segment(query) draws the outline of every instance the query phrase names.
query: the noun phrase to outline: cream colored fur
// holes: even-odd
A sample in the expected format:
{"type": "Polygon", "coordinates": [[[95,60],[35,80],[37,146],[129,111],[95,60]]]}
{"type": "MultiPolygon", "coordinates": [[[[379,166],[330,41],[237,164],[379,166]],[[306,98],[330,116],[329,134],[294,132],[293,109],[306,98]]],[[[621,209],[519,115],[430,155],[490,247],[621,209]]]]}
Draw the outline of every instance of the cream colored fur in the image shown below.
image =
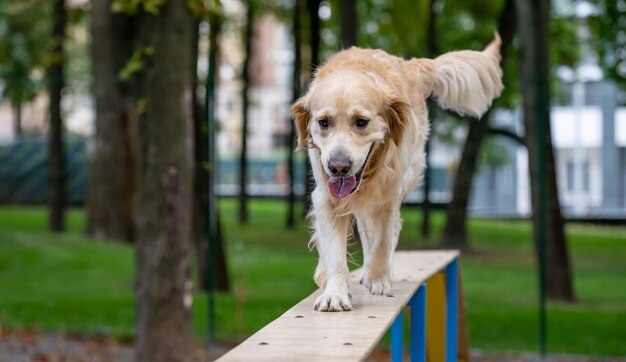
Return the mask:
{"type": "Polygon", "coordinates": [[[356,219],[364,256],[361,282],[372,294],[383,295],[391,290],[391,263],[401,228],[400,207],[407,194],[419,184],[425,167],[425,154],[424,147],[429,131],[426,99],[432,94],[442,107],[479,118],[502,91],[499,47],[501,39],[496,35],[494,41],[483,51],[461,51],[448,53],[434,59],[418,59],[404,60],[379,50],[353,48],[338,53],[329,59],[317,72],[309,90],[291,109],[298,135],[298,148],[307,148],[317,186],[312,194],[312,240],[319,253],[319,260],[314,279],[323,290],[313,308],[322,311],[344,311],[352,309],[348,287],[347,242],[352,230],[352,219],[356,219]],[[332,173],[329,164],[338,155],[347,156],[352,163],[350,175],[362,174],[359,186],[348,197],[336,198],[330,193],[327,184],[332,173]],[[367,120],[366,127],[356,126],[359,119],[367,120]]]}

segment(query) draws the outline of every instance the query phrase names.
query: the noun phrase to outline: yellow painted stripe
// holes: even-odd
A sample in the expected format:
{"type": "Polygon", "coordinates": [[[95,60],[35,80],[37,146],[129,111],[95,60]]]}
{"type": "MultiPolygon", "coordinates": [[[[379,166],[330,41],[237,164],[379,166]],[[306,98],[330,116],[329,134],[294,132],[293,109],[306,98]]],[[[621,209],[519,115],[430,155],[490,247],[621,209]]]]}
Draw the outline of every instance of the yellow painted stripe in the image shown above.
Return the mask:
{"type": "Polygon", "coordinates": [[[446,308],[445,275],[442,273],[437,273],[427,280],[427,341],[427,361],[432,362],[443,362],[445,357],[445,315],[446,308]]]}

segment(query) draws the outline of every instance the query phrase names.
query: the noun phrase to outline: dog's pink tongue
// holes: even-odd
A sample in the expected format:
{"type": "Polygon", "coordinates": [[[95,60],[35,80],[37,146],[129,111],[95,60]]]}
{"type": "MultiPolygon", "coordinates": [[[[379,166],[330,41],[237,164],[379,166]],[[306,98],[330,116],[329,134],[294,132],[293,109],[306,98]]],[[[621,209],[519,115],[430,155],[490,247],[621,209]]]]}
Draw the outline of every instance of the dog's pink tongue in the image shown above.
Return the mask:
{"type": "Polygon", "coordinates": [[[348,196],[352,191],[356,185],[356,179],[355,175],[350,177],[330,177],[330,178],[327,184],[329,190],[334,197],[338,198],[342,198],[348,196]]]}

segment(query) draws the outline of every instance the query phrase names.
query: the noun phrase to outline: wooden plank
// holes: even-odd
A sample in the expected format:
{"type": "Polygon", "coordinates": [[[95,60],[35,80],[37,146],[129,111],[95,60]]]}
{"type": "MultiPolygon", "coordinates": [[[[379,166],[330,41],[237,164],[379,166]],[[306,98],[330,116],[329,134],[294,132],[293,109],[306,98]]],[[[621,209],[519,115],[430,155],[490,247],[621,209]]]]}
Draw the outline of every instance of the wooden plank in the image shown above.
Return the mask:
{"type": "Polygon", "coordinates": [[[459,255],[458,251],[399,251],[395,253],[393,269],[393,285],[390,296],[375,296],[358,283],[359,271],[352,272],[349,285],[352,296],[353,311],[333,313],[313,311],[313,303],[321,291],[318,290],[294,306],[285,313],[218,360],[224,362],[235,361],[360,361],[365,359],[373,350],[420,285],[433,275],[440,271],[459,255]]]}

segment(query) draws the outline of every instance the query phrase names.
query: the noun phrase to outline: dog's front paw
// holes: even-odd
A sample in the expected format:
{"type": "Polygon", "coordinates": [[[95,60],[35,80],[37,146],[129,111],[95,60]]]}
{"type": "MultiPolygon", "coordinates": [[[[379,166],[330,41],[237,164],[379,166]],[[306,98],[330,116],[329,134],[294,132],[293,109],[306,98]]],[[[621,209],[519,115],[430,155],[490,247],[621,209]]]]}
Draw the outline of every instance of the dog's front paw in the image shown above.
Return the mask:
{"type": "Polygon", "coordinates": [[[361,284],[368,288],[371,294],[376,295],[383,295],[388,294],[391,290],[391,282],[390,277],[386,274],[380,276],[375,278],[373,278],[366,273],[365,272],[361,280],[361,284]]]}
{"type": "Polygon", "coordinates": [[[325,290],[316,300],[314,306],[314,310],[318,311],[327,312],[333,312],[348,311],[352,310],[349,293],[344,293],[337,291],[331,291],[325,290]]]}

